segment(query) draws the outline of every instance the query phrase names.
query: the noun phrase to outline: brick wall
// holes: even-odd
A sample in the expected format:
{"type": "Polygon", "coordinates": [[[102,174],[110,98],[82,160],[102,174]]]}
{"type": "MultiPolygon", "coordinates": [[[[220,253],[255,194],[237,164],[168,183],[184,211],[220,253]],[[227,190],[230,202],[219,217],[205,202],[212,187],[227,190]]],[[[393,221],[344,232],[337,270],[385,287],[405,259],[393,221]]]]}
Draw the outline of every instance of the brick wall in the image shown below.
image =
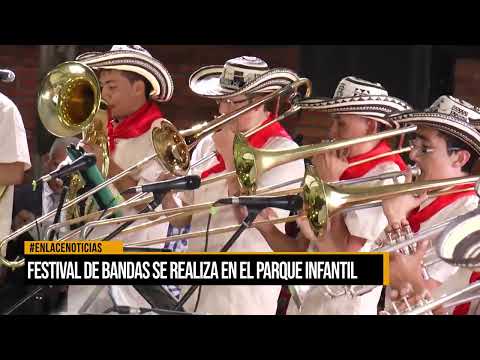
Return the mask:
{"type": "MultiPolygon", "coordinates": [[[[303,76],[309,76],[301,73],[301,46],[240,46],[200,45],[145,45],[152,55],[162,61],[171,73],[175,83],[174,99],[171,103],[163,105],[163,109],[169,119],[180,129],[185,129],[197,123],[212,119],[217,112],[215,102],[194,95],[188,88],[188,79],[191,73],[201,66],[215,64],[222,64],[228,59],[243,55],[258,56],[267,61],[271,67],[286,67],[298,72],[303,76]]],[[[41,126],[37,114],[36,104],[38,87],[40,82],[40,45],[0,45],[0,68],[7,68],[13,70],[16,74],[16,82],[8,84],[0,83],[0,91],[12,99],[18,107],[22,115],[27,133],[28,143],[35,170],[40,172],[40,159],[38,139],[38,133],[41,126]]],[[[283,122],[285,126],[293,136],[304,134],[304,143],[314,143],[325,137],[327,126],[325,119],[313,114],[304,114],[299,117],[294,117],[283,122]]],[[[97,50],[108,50],[111,46],[92,46],[84,45],[78,47],[78,52],[97,50]]],[[[33,176],[31,171],[24,181],[29,182],[33,176]]]]}
{"type": "Polygon", "coordinates": [[[454,88],[455,89],[454,94],[458,97],[470,102],[474,105],[480,106],[480,59],[468,58],[457,59],[455,67],[454,88]]]}
{"type": "MultiPolygon", "coordinates": [[[[460,58],[456,60],[454,76],[454,96],[465,100],[480,108],[480,59],[476,58],[460,58]]],[[[474,174],[480,174],[480,161],[478,161],[474,169],[474,174]]]]}

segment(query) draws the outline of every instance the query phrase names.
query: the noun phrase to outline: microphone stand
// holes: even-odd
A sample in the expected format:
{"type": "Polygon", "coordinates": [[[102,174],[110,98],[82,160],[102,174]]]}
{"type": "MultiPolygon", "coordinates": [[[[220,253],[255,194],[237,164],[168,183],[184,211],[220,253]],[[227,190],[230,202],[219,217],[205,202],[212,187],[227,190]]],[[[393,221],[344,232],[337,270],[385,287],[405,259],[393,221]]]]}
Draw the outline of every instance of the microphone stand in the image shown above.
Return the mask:
{"type": "Polygon", "coordinates": [[[45,288],[47,288],[44,286],[39,286],[41,287],[37,287],[36,289],[26,296],[25,296],[20,300],[17,302],[6,311],[2,314],[5,315],[9,315],[12,313],[36,295],[45,288]]]}
{"type": "MultiPolygon", "coordinates": [[[[3,315],[8,315],[12,313],[28,301],[45,289],[51,289],[53,288],[52,284],[47,286],[40,286],[38,287],[22,298],[7,310],[3,315]]],[[[71,180],[71,175],[66,177],[62,177],[63,185],[59,203],[58,205],[53,224],[60,222],[61,212],[66,196],[67,192],[68,192],[71,180]]],[[[56,233],[52,232],[48,240],[49,241],[53,240],[56,233]]]]}
{"type": "MultiPolygon", "coordinates": [[[[221,248],[220,252],[226,252],[233,246],[236,241],[240,236],[246,229],[250,228],[257,216],[263,209],[255,208],[250,208],[247,206],[248,213],[246,217],[242,223],[240,227],[232,236],[225,245],[221,248]]],[[[179,301],[173,310],[176,311],[180,309],[189,299],[200,285],[192,285],[189,289],[185,294],[179,301]]]]}
{"type": "Polygon", "coordinates": [[[183,311],[178,311],[170,310],[155,308],[137,308],[128,306],[124,306],[114,305],[105,311],[104,314],[108,314],[112,312],[116,312],[122,315],[128,315],[132,314],[139,315],[143,315],[150,312],[156,313],[158,315],[194,315],[183,311]]]}
{"type": "MultiPolygon", "coordinates": [[[[57,209],[53,223],[53,224],[57,224],[60,221],[61,213],[65,200],[71,181],[71,176],[69,176],[65,178],[61,178],[63,182],[62,192],[61,192],[59,204],[58,203],[57,209]]],[[[55,231],[50,234],[49,241],[53,240],[54,236],[56,235],[56,231],[55,231]]]]}
{"type": "MultiPolygon", "coordinates": [[[[160,192],[153,192],[154,199],[139,213],[146,213],[150,211],[154,211],[156,207],[160,205],[167,191],[160,192]]],[[[101,241],[108,241],[112,239],[135,222],[136,221],[128,221],[118,227],[108,235],[101,241]]],[[[107,312],[116,311],[123,314],[130,314],[130,307],[120,307],[116,304],[107,312]],[[117,311],[120,309],[122,311],[117,311]]],[[[148,302],[147,295],[144,290],[141,286],[133,286],[140,295],[148,302]]],[[[160,249],[142,249],[142,251],[153,251],[170,252],[170,250],[160,249]]],[[[161,290],[162,290],[164,295],[171,297],[167,292],[160,285],[161,290]]],[[[176,299],[172,299],[174,300],[169,301],[176,301],[176,299]]],[[[145,312],[140,312],[140,314],[144,313],[145,312]]],[[[146,309],[140,310],[142,311],[146,309]]]]}

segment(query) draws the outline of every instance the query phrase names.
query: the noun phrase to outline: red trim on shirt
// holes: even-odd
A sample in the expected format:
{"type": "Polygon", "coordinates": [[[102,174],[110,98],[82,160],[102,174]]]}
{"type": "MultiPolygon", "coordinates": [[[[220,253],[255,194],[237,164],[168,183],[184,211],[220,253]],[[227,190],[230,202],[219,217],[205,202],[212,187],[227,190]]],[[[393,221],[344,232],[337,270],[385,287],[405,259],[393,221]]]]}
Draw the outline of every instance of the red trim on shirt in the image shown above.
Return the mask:
{"type": "MultiPolygon", "coordinates": [[[[467,303],[456,306],[453,312],[453,315],[467,315],[470,309],[471,303],[467,303]]],[[[480,280],[480,272],[473,272],[470,278],[469,283],[470,284],[480,280]]]]}
{"type": "Polygon", "coordinates": [[[127,117],[118,125],[114,126],[110,111],[109,112],[108,130],[109,146],[110,152],[113,153],[115,149],[117,139],[124,139],[135,138],[147,132],[151,127],[152,123],[158,119],[164,118],[157,103],[153,102],[147,102],[139,109],[134,113],[127,117]]]}
{"type": "MultiPolygon", "coordinates": [[[[437,197],[433,202],[421,210],[418,208],[411,211],[407,218],[408,221],[411,227],[414,232],[418,232],[422,223],[426,221],[432,217],[440,211],[457,200],[466,196],[475,195],[475,191],[471,190],[437,197]]],[[[472,187],[472,184],[462,184],[464,185],[455,186],[452,190],[467,188],[472,187]]]]}
{"type": "MultiPolygon", "coordinates": [[[[396,163],[399,167],[402,172],[406,169],[406,165],[402,158],[397,154],[373,160],[365,163],[350,167],[344,171],[339,180],[346,180],[360,178],[366,174],[378,165],[384,163],[388,162],[392,162],[396,163]]],[[[379,142],[378,145],[368,152],[357,156],[352,157],[347,159],[348,163],[351,163],[367,159],[368,158],[386,153],[393,151],[385,139],[384,141],[379,142]]]]}
{"type": "MultiPolygon", "coordinates": [[[[276,137],[283,137],[288,139],[292,139],[291,138],[287,131],[283,127],[282,125],[277,122],[267,127],[256,133],[248,138],[248,142],[252,147],[256,148],[260,148],[264,146],[271,138],[276,137]]],[[[222,172],[226,169],[223,157],[219,153],[216,156],[218,163],[206,170],[201,173],[201,178],[204,179],[208,177],[213,174],[222,172]]],[[[275,118],[274,114],[270,114],[266,120],[262,122],[261,126],[262,125],[274,119],[275,118]]]]}

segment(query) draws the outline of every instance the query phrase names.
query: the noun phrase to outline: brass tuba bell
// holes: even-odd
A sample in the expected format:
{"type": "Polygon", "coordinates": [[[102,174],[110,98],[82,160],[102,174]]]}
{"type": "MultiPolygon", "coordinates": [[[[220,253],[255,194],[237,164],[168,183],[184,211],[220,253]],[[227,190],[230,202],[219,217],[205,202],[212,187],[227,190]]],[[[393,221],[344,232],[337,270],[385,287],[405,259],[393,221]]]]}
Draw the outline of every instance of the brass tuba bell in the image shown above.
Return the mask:
{"type": "MultiPolygon", "coordinates": [[[[37,105],[39,116],[42,123],[49,132],[58,137],[64,137],[75,136],[81,133],[84,140],[97,145],[102,149],[102,166],[101,173],[104,178],[108,176],[109,160],[107,125],[108,118],[105,103],[101,98],[101,88],[97,76],[91,68],[79,62],[69,61],[59,65],[49,72],[43,80],[40,87],[37,105]]],[[[72,178],[67,196],[68,201],[75,198],[79,190],[86,184],[79,174],[75,174],[72,178]]],[[[66,218],[72,218],[80,216],[79,206],[70,209],[66,218]]],[[[86,205],[86,213],[90,211],[93,204],[91,200],[86,205]]]]}

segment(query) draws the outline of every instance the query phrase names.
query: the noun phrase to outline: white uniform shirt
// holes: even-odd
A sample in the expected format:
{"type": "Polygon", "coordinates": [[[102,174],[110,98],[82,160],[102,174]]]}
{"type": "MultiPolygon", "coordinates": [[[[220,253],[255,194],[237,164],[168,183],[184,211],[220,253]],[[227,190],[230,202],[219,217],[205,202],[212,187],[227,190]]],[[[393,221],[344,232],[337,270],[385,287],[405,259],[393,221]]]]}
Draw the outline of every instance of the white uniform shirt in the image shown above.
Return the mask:
{"type": "MultiPolygon", "coordinates": [[[[127,139],[117,139],[115,150],[113,154],[113,160],[120,168],[125,169],[139,162],[145,158],[155,153],[151,139],[151,134],[154,127],[159,127],[162,119],[157,119],[152,125],[149,131],[135,138],[127,139]]],[[[111,286],[109,291],[116,304],[134,307],[151,307],[147,301],[131,286],[127,285],[121,286],[111,286]]],[[[124,235],[119,235],[114,239],[123,241],[127,244],[132,242],[162,238],[167,236],[168,228],[168,222],[153,226],[143,230],[124,235]]],[[[157,159],[153,159],[129,175],[137,181],[137,185],[141,185],[157,181],[160,174],[166,171],[157,159]]],[[[89,290],[94,288],[85,286],[82,291],[76,288],[80,286],[72,286],[69,291],[69,312],[77,313],[79,308],[89,295],[89,290]],[[72,299],[70,299],[70,294],[72,294],[72,299]]],[[[93,304],[89,310],[90,313],[102,312],[112,303],[111,299],[107,299],[99,297],[99,299],[93,304]]],[[[102,235],[106,235],[117,228],[120,224],[115,224],[94,229],[89,237],[96,238],[102,235]]],[[[133,208],[126,210],[122,210],[123,215],[129,215],[137,213],[133,208]]],[[[138,220],[131,227],[150,221],[148,220],[138,220]]],[[[163,248],[164,244],[147,246],[153,248],[163,248]]],[[[109,186],[115,196],[118,192],[113,186],[109,186]]],[[[155,210],[159,211],[162,209],[161,205],[155,210]]],[[[107,292],[102,292],[104,298],[107,292]]]]}
{"type": "MultiPolygon", "coordinates": [[[[448,264],[443,261],[427,267],[427,274],[433,279],[443,284],[432,291],[432,296],[436,298],[448,293],[452,289],[466,286],[468,283],[470,270],[458,272],[459,268],[448,264]]],[[[428,229],[447,220],[464,214],[474,210],[478,207],[478,197],[475,195],[470,195],[458,199],[441,210],[424,222],[420,224],[419,232],[423,230],[428,229]]],[[[428,238],[430,242],[426,255],[424,258],[424,263],[428,263],[438,258],[433,248],[435,244],[435,239],[441,234],[437,233],[428,238]]],[[[390,286],[386,293],[386,309],[389,309],[391,305],[390,294],[390,286]]],[[[430,198],[420,205],[420,211],[433,202],[436,198],[430,198]]]]}
{"type": "MultiPolygon", "coordinates": [[[[474,194],[469,196],[461,197],[438,212],[428,220],[420,224],[419,232],[420,231],[430,228],[435,225],[454,217],[462,215],[474,210],[478,207],[478,197],[474,194]]],[[[444,282],[458,270],[458,267],[453,266],[444,262],[440,262],[428,267],[427,271],[430,277],[439,282],[444,282]]],[[[429,255],[425,257],[424,262],[426,263],[437,258],[435,251],[429,251],[429,255]]],[[[420,210],[432,203],[436,199],[429,199],[420,205],[420,210]]],[[[433,240],[439,236],[437,233],[430,241],[430,248],[432,248],[434,244],[433,240]]]]}
{"type": "MultiPolygon", "coordinates": [[[[308,315],[376,315],[378,303],[381,295],[382,287],[380,286],[366,294],[353,298],[347,295],[331,298],[327,294],[326,290],[324,286],[314,286],[310,287],[296,287],[299,297],[303,300],[301,309],[298,310],[293,300],[290,301],[287,313],[289,315],[297,314],[308,315]]],[[[344,215],[345,222],[350,234],[367,240],[365,244],[360,250],[360,252],[366,252],[371,251],[375,241],[384,230],[388,223],[381,206],[374,208],[350,211],[344,215]]],[[[386,173],[400,171],[400,169],[396,163],[390,162],[386,162],[378,165],[365,174],[362,178],[380,175],[386,173]]],[[[393,184],[393,180],[388,179],[368,183],[368,186],[377,186],[393,184]]],[[[338,286],[330,286],[335,292],[343,288],[338,286]]],[[[404,182],[403,178],[398,181],[404,182]]]]}
{"type": "MultiPolygon", "coordinates": [[[[436,298],[448,293],[449,289],[456,288],[454,289],[462,288],[468,285],[471,273],[471,270],[465,269],[460,270],[460,268],[450,265],[443,261],[427,267],[428,275],[433,279],[443,284],[432,291],[432,296],[436,298]]],[[[425,222],[421,223],[419,231],[422,231],[456,216],[460,216],[474,210],[478,207],[478,197],[475,195],[470,195],[458,199],[441,210],[425,222]]],[[[429,251],[424,259],[424,263],[430,262],[438,258],[435,251],[429,251]]],[[[434,248],[435,240],[440,234],[435,234],[430,240],[430,244],[429,248],[434,248]]],[[[431,203],[435,199],[429,199],[419,207],[422,209],[431,203]]],[[[473,303],[470,310],[478,305],[473,303]]]]}
{"type": "MultiPolygon", "coordinates": [[[[271,315],[275,314],[281,286],[203,286],[197,312],[213,314],[262,314],[271,315]]],[[[303,160],[298,160],[273,168],[259,177],[257,188],[281,183],[290,180],[303,177],[305,168],[303,160]]],[[[257,229],[247,229],[238,239],[228,252],[272,252],[271,248],[257,229]]],[[[228,189],[226,181],[220,181],[204,186],[185,195],[186,202],[198,204],[228,197],[228,189]]],[[[217,214],[212,217],[210,229],[231,225],[239,224],[232,206],[225,206],[220,208],[217,214]]],[[[192,157],[192,164],[215,150],[213,139],[209,136],[201,141],[196,148],[192,157]]],[[[276,150],[294,148],[298,147],[293,141],[283,137],[271,137],[262,148],[276,150]]],[[[219,251],[230,238],[233,232],[216,235],[210,235],[207,251],[212,252],[219,251]]],[[[208,211],[194,214],[192,218],[192,232],[206,229],[208,211]]],[[[200,251],[205,252],[205,238],[191,238],[188,243],[188,252],[200,251]]],[[[191,169],[193,174],[200,174],[218,163],[215,157],[198,168],[191,169]]],[[[197,299],[198,289],[184,306],[186,312],[192,312],[197,299]]],[[[289,212],[285,210],[274,209],[279,217],[289,216],[289,212]]],[[[300,187],[299,183],[281,189],[300,187]]],[[[284,233],[284,223],[277,226],[284,233]]],[[[185,292],[190,286],[185,286],[181,289],[185,292]]],[[[218,173],[210,176],[221,175],[218,173]]]]}
{"type": "MultiPolygon", "coordinates": [[[[0,93],[0,164],[6,164],[18,162],[24,163],[24,171],[28,170],[31,166],[26,133],[20,112],[14,103],[7,97],[0,93]]],[[[13,205],[14,186],[10,185],[0,200],[0,239],[11,233],[11,225],[13,205]]],[[[2,250],[2,255],[6,255],[6,246],[2,250]]]]}

